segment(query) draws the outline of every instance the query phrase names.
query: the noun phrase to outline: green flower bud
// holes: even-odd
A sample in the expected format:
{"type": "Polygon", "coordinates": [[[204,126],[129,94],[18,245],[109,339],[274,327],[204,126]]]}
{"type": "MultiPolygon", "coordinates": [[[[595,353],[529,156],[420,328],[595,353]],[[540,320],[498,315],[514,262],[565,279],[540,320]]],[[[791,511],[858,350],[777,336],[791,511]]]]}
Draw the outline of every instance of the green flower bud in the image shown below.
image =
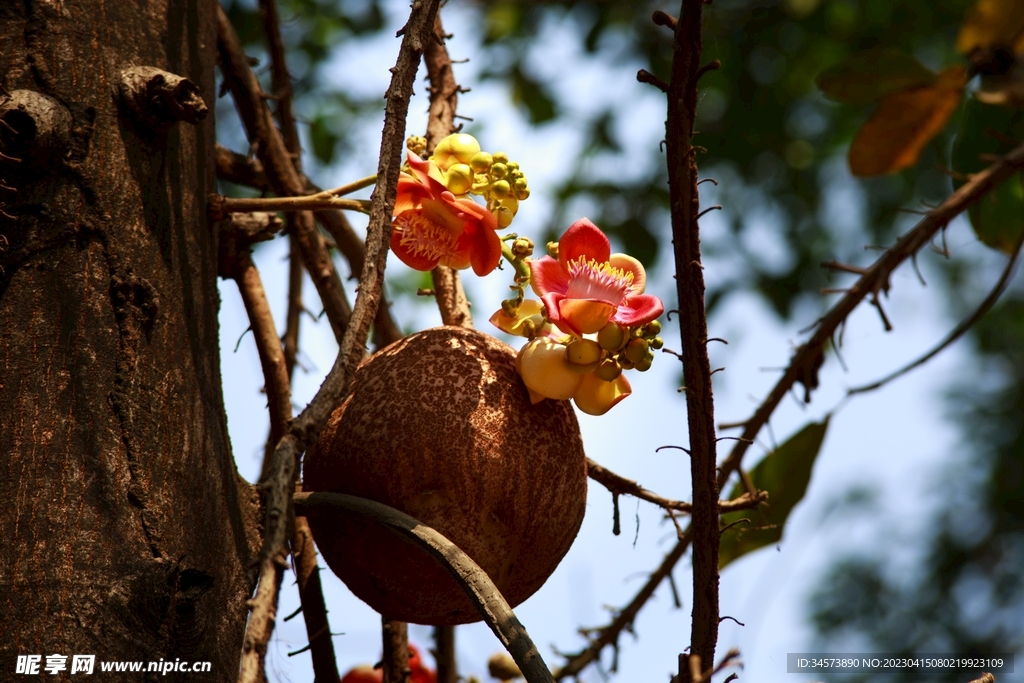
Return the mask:
{"type": "Polygon", "coordinates": [[[635,364],[631,361],[623,354],[619,354],[616,358],[618,363],[623,370],[630,370],[634,368],[635,364]]]}
{"type": "Polygon", "coordinates": [[[595,375],[600,379],[608,382],[613,381],[621,375],[622,369],[620,365],[613,359],[606,359],[599,364],[595,371],[595,375]]]}
{"type": "Polygon", "coordinates": [[[501,199],[507,196],[511,190],[508,182],[504,180],[498,180],[491,185],[491,192],[495,198],[501,199]]]}
{"type": "Polygon", "coordinates": [[[639,365],[640,361],[648,354],[648,342],[642,339],[632,339],[626,346],[623,352],[626,357],[633,363],[639,365]]]}
{"type": "Polygon", "coordinates": [[[649,341],[649,345],[651,349],[660,350],[664,345],[664,340],[660,337],[655,337],[649,341]]]}
{"type": "Polygon", "coordinates": [[[626,334],[624,329],[616,323],[610,322],[598,332],[597,341],[600,347],[608,351],[615,351],[622,347],[626,340],[626,334]]]}
{"type": "Polygon", "coordinates": [[[446,176],[446,183],[447,189],[455,195],[462,195],[467,193],[472,189],[473,183],[473,175],[470,165],[460,163],[452,166],[448,169],[446,176]]]}
{"type": "Polygon", "coordinates": [[[489,152],[479,152],[473,156],[470,162],[470,165],[475,173],[486,174],[494,160],[489,152]]]}
{"type": "Polygon", "coordinates": [[[660,321],[655,320],[646,324],[643,328],[643,336],[648,337],[655,336],[659,334],[662,328],[660,321]]]}

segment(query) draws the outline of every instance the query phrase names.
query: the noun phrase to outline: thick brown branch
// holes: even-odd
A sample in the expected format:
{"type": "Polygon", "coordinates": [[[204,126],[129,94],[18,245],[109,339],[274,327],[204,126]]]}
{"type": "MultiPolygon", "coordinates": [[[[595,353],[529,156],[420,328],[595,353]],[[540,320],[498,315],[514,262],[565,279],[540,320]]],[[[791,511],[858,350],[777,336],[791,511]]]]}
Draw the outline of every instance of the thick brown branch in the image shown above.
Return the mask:
{"type": "MultiPolygon", "coordinates": [[[[673,42],[674,54],[668,93],[666,142],[679,316],[688,423],[693,505],[691,528],[693,543],[693,603],[690,654],[713,663],[718,632],[719,485],[716,476],[717,463],[711,373],[705,341],[708,337],[704,296],[705,287],[700,253],[698,179],[695,148],[691,144],[697,104],[697,94],[702,46],[702,0],[683,0],[673,42]]],[[[689,669],[681,666],[679,674],[684,683],[689,680],[689,669]]]]}
{"type": "Polygon", "coordinates": [[[457,683],[459,679],[455,651],[455,630],[453,626],[437,626],[434,630],[434,637],[435,641],[434,654],[437,667],[436,673],[437,677],[437,683],[457,683]]]}
{"type": "Polygon", "coordinates": [[[553,681],[551,674],[530,637],[487,574],[467,555],[441,534],[404,513],[374,501],[342,494],[317,492],[297,494],[294,502],[298,513],[315,506],[335,506],[369,516],[412,541],[434,557],[460,585],[473,602],[488,625],[511,655],[529,683],[545,683],[553,681]]]}
{"type": "Polygon", "coordinates": [[[282,347],[274,323],[259,273],[251,258],[248,245],[238,243],[233,240],[225,240],[221,248],[232,252],[221,257],[232,279],[236,282],[249,318],[263,372],[270,415],[271,437],[275,443],[286,433],[292,417],[290,383],[282,347]]]}
{"type": "Polygon", "coordinates": [[[382,616],[383,674],[383,683],[408,683],[411,672],[408,662],[409,658],[408,643],[408,628],[406,622],[390,620],[386,616],[382,616]]]}
{"type": "MultiPolygon", "coordinates": [[[[430,84],[430,99],[426,139],[428,152],[433,150],[440,141],[457,130],[454,122],[457,106],[459,87],[454,77],[451,60],[444,43],[446,38],[439,13],[435,20],[434,29],[435,39],[425,48],[424,59],[430,84]]],[[[445,266],[436,266],[431,273],[436,299],[444,325],[472,328],[473,324],[469,303],[457,271],[445,266]]]]}

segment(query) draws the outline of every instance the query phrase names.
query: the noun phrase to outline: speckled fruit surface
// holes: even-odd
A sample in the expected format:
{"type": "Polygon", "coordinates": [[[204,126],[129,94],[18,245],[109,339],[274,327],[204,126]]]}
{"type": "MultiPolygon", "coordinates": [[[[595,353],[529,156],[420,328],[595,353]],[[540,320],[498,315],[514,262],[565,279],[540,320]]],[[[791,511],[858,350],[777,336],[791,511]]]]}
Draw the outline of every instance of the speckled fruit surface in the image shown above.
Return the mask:
{"type": "MultiPolygon", "coordinates": [[[[512,607],[538,591],[569,549],[585,514],[586,462],[576,417],[569,402],[545,400],[533,406],[515,368],[515,351],[501,341],[472,329],[441,327],[410,335],[375,354],[358,369],[349,395],[331,417],[317,445],[305,456],[303,488],[308,491],[331,491],[361,496],[390,505],[437,529],[470,555],[489,575],[512,607]]],[[[461,624],[480,620],[478,613],[449,574],[421,549],[372,521],[349,512],[334,511],[311,514],[309,520],[316,543],[327,564],[357,596],[388,618],[423,624],[461,624]]]]}

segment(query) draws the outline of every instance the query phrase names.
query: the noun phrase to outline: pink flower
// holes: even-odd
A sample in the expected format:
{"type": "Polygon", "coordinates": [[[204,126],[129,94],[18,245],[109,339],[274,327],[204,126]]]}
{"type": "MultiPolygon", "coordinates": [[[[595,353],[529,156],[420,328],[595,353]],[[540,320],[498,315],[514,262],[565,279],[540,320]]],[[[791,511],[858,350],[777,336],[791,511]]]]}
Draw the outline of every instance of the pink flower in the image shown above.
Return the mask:
{"type": "Polygon", "coordinates": [[[549,320],[565,333],[581,336],[598,332],[610,321],[625,327],[636,327],[655,320],[664,310],[661,300],[656,296],[643,294],[647,276],[640,262],[626,254],[611,254],[609,240],[600,229],[584,217],[574,223],[558,241],[558,260],[548,257],[527,261],[531,269],[531,286],[545,304],[549,320]]]}
{"type": "Polygon", "coordinates": [[[449,191],[441,181],[442,173],[433,162],[422,160],[410,153],[408,158],[411,174],[402,173],[399,178],[390,248],[401,261],[415,270],[428,271],[441,264],[458,270],[472,267],[477,276],[484,276],[496,268],[501,258],[501,243],[496,233],[497,223],[494,214],[468,197],[457,197],[449,191]]]}

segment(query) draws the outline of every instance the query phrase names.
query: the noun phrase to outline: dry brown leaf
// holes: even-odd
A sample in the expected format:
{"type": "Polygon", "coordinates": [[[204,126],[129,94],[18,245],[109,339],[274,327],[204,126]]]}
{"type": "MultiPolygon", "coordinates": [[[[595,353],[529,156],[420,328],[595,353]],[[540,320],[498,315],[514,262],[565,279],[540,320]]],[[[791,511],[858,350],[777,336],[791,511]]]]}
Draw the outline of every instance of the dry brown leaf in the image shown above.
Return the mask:
{"type": "Polygon", "coordinates": [[[856,176],[867,177],[892,173],[909,167],[915,164],[925,146],[942,130],[962,99],[967,70],[960,65],[942,71],[935,86],[910,89],[890,94],[881,99],[878,108],[858,132],[850,148],[849,161],[851,172],[856,176]]]}

